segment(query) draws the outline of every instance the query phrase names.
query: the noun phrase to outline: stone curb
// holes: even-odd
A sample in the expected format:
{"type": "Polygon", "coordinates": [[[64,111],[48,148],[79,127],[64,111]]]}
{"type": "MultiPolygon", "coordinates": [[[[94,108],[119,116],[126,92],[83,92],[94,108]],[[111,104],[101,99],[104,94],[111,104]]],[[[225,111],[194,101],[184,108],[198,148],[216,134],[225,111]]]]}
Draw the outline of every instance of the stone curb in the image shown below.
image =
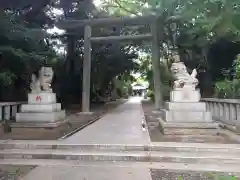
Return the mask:
{"type": "Polygon", "coordinates": [[[230,144],[200,143],[186,143],[168,142],[164,142],[144,144],[143,145],[139,144],[70,144],[63,141],[52,140],[48,141],[41,141],[21,140],[7,140],[3,141],[0,141],[0,149],[62,149],[97,150],[118,150],[123,151],[121,150],[128,151],[165,151],[163,150],[169,151],[173,150],[173,151],[177,150],[182,151],[206,151],[227,152],[240,152],[240,144],[230,144]]]}
{"type": "Polygon", "coordinates": [[[55,166],[62,167],[60,166],[69,167],[113,167],[117,168],[121,167],[138,168],[147,168],[158,169],[167,170],[188,171],[213,172],[225,172],[229,173],[234,172],[240,173],[240,167],[239,169],[240,164],[233,164],[235,165],[229,164],[203,164],[179,163],[157,162],[150,162],[152,163],[144,162],[104,162],[100,161],[92,162],[82,162],[74,160],[68,160],[70,161],[62,160],[47,160],[25,159],[26,160],[18,159],[8,159],[6,160],[2,160],[1,159],[0,164],[5,165],[36,165],[43,166],[51,168],[52,166],[57,167],[55,166]]]}
{"type": "Polygon", "coordinates": [[[64,160],[68,160],[91,161],[115,161],[146,162],[154,162],[183,163],[189,163],[224,164],[226,163],[231,164],[240,164],[240,157],[236,154],[225,153],[205,152],[206,153],[198,152],[193,152],[195,153],[189,152],[182,153],[176,152],[117,152],[89,152],[79,151],[49,150],[4,150],[0,152],[0,159],[43,159],[50,160],[48,159],[64,160]]]}

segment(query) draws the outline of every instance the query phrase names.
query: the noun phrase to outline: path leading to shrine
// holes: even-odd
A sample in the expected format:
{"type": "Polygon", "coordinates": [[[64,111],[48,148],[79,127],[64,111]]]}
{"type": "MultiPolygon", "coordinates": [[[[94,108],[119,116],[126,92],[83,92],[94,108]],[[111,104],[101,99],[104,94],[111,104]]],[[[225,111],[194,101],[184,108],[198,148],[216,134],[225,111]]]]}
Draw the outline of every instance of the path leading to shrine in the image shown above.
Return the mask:
{"type": "MultiPolygon", "coordinates": [[[[141,123],[144,118],[144,114],[141,107],[141,99],[138,97],[133,97],[128,100],[125,104],[119,106],[115,110],[108,114],[103,117],[98,121],[72,136],[64,140],[66,143],[77,144],[146,144],[150,143],[149,135],[147,131],[142,131],[141,123]]],[[[151,176],[149,168],[143,167],[100,167],[62,166],[39,166],[28,174],[24,179],[25,180],[70,180],[123,180],[150,180],[151,176]]]]}
{"type": "Polygon", "coordinates": [[[66,139],[66,143],[81,144],[146,144],[150,142],[149,135],[147,131],[143,132],[141,126],[141,122],[144,118],[144,114],[141,105],[141,99],[138,97],[132,97],[125,103],[116,108],[115,110],[101,118],[101,119],[74,135],[66,139]]]}

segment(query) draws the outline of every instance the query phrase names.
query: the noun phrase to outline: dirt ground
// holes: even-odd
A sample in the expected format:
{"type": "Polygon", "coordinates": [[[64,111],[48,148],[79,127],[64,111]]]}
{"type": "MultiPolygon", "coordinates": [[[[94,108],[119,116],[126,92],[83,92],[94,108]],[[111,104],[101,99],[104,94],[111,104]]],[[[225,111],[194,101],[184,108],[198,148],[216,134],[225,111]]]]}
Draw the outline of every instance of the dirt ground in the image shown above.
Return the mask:
{"type": "Polygon", "coordinates": [[[158,120],[156,119],[158,116],[152,112],[156,109],[154,109],[154,104],[153,102],[149,100],[149,101],[144,100],[143,102],[142,100],[142,106],[144,113],[148,129],[150,138],[152,142],[159,142],[163,141],[163,135],[160,131],[159,124],[158,125],[158,120]]]}
{"type": "Polygon", "coordinates": [[[4,133],[3,128],[0,128],[0,140],[10,140],[8,139],[17,140],[55,140],[60,138],[74,131],[81,130],[79,129],[83,128],[89,124],[94,122],[104,115],[106,113],[117,107],[119,105],[125,102],[125,100],[118,100],[113,102],[107,103],[103,105],[92,108],[91,111],[94,112],[93,115],[78,115],[75,113],[80,112],[80,108],[71,108],[73,109],[67,111],[67,117],[69,120],[68,122],[56,128],[12,128],[12,132],[8,133],[4,133]]]}

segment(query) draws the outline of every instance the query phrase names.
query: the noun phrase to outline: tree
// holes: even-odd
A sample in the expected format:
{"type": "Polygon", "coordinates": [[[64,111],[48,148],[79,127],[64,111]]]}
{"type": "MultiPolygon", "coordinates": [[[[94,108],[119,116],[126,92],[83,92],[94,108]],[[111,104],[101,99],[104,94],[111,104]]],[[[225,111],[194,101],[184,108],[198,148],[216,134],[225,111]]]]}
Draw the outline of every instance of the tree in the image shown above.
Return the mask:
{"type": "MultiPolygon", "coordinates": [[[[14,1],[10,1],[1,7],[5,9],[2,9],[0,19],[1,26],[0,29],[0,50],[1,56],[0,61],[1,65],[0,72],[0,76],[1,92],[0,99],[5,101],[14,100],[25,100],[28,89],[30,81],[31,75],[34,71],[37,71],[39,67],[48,61],[49,63],[56,57],[57,57],[56,53],[51,46],[47,43],[48,37],[43,28],[42,28],[44,24],[39,24],[39,21],[35,20],[26,19],[26,12],[24,12],[25,5],[20,7],[21,3],[10,5],[14,1]]],[[[32,5],[35,7],[36,4],[32,5]]]]}
{"type": "MultiPolygon", "coordinates": [[[[95,99],[103,96],[104,92],[109,91],[110,87],[114,84],[114,80],[119,76],[125,73],[130,73],[130,71],[136,67],[132,60],[136,57],[136,53],[130,49],[125,46],[118,43],[96,43],[92,45],[92,55],[91,88],[91,99],[95,99]]],[[[66,32],[67,39],[63,40],[63,42],[67,47],[67,55],[64,67],[65,67],[60,81],[61,83],[62,96],[65,101],[79,103],[82,94],[81,85],[82,78],[83,46],[83,41],[84,31],[83,27],[78,29],[69,31],[66,32]]],[[[97,18],[107,14],[106,13],[102,13],[97,10],[91,1],[82,1],[77,3],[73,3],[73,1],[61,1],[58,6],[63,7],[64,12],[62,17],[59,19],[77,19],[79,20],[84,19],[97,18]]],[[[111,27],[104,29],[98,28],[93,28],[93,35],[98,36],[119,35],[120,31],[117,31],[118,27],[111,27]]]]}
{"type": "Polygon", "coordinates": [[[240,24],[237,20],[240,15],[240,8],[238,0],[227,1],[223,0],[213,0],[215,1],[207,0],[202,1],[196,0],[192,0],[188,1],[182,0],[143,0],[137,1],[131,0],[129,1],[121,0],[106,1],[106,7],[112,11],[116,10],[121,9],[122,14],[135,15],[143,15],[153,13],[157,15],[161,16],[162,23],[165,28],[164,41],[171,44],[173,47],[177,41],[178,46],[185,47],[190,47],[196,44],[201,47],[207,46],[206,45],[224,37],[226,37],[234,41],[238,41],[240,32],[240,24]]]}

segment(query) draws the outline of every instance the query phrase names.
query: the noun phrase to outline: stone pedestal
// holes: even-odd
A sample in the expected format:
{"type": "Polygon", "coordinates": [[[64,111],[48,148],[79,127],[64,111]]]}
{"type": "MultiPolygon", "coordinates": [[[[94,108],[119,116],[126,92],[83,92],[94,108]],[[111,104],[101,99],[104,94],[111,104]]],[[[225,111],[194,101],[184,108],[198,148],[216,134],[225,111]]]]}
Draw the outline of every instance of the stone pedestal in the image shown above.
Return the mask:
{"type": "Polygon", "coordinates": [[[42,92],[44,93],[32,93],[28,95],[28,104],[25,104],[21,106],[21,112],[16,114],[16,122],[15,127],[17,123],[19,126],[28,127],[31,125],[33,127],[49,127],[47,126],[55,127],[65,122],[66,120],[66,115],[65,110],[61,110],[61,105],[60,103],[56,103],[56,94],[54,93],[48,93],[42,92]]]}
{"type": "Polygon", "coordinates": [[[177,132],[185,133],[188,132],[193,132],[188,130],[191,129],[215,129],[217,128],[217,124],[213,123],[212,116],[210,112],[207,112],[206,105],[204,102],[199,102],[200,100],[200,92],[197,90],[181,89],[183,90],[175,90],[170,93],[170,102],[166,102],[165,105],[165,109],[162,110],[162,115],[160,120],[159,120],[162,132],[165,134],[173,134],[177,132]]]}
{"type": "Polygon", "coordinates": [[[212,122],[212,120],[211,113],[206,111],[206,107],[205,103],[199,102],[192,103],[190,102],[167,102],[163,111],[163,119],[167,122],[185,123],[187,122],[196,123],[200,122],[198,123],[208,122],[206,123],[212,122]]]}
{"type": "Polygon", "coordinates": [[[188,90],[175,90],[171,92],[170,93],[170,101],[173,102],[199,102],[201,97],[200,94],[201,93],[197,90],[190,90],[186,89],[188,90]]]}
{"type": "Polygon", "coordinates": [[[56,104],[56,94],[54,93],[47,93],[43,92],[41,93],[32,93],[28,94],[28,104],[39,104],[37,105],[42,104],[56,104]]]}

